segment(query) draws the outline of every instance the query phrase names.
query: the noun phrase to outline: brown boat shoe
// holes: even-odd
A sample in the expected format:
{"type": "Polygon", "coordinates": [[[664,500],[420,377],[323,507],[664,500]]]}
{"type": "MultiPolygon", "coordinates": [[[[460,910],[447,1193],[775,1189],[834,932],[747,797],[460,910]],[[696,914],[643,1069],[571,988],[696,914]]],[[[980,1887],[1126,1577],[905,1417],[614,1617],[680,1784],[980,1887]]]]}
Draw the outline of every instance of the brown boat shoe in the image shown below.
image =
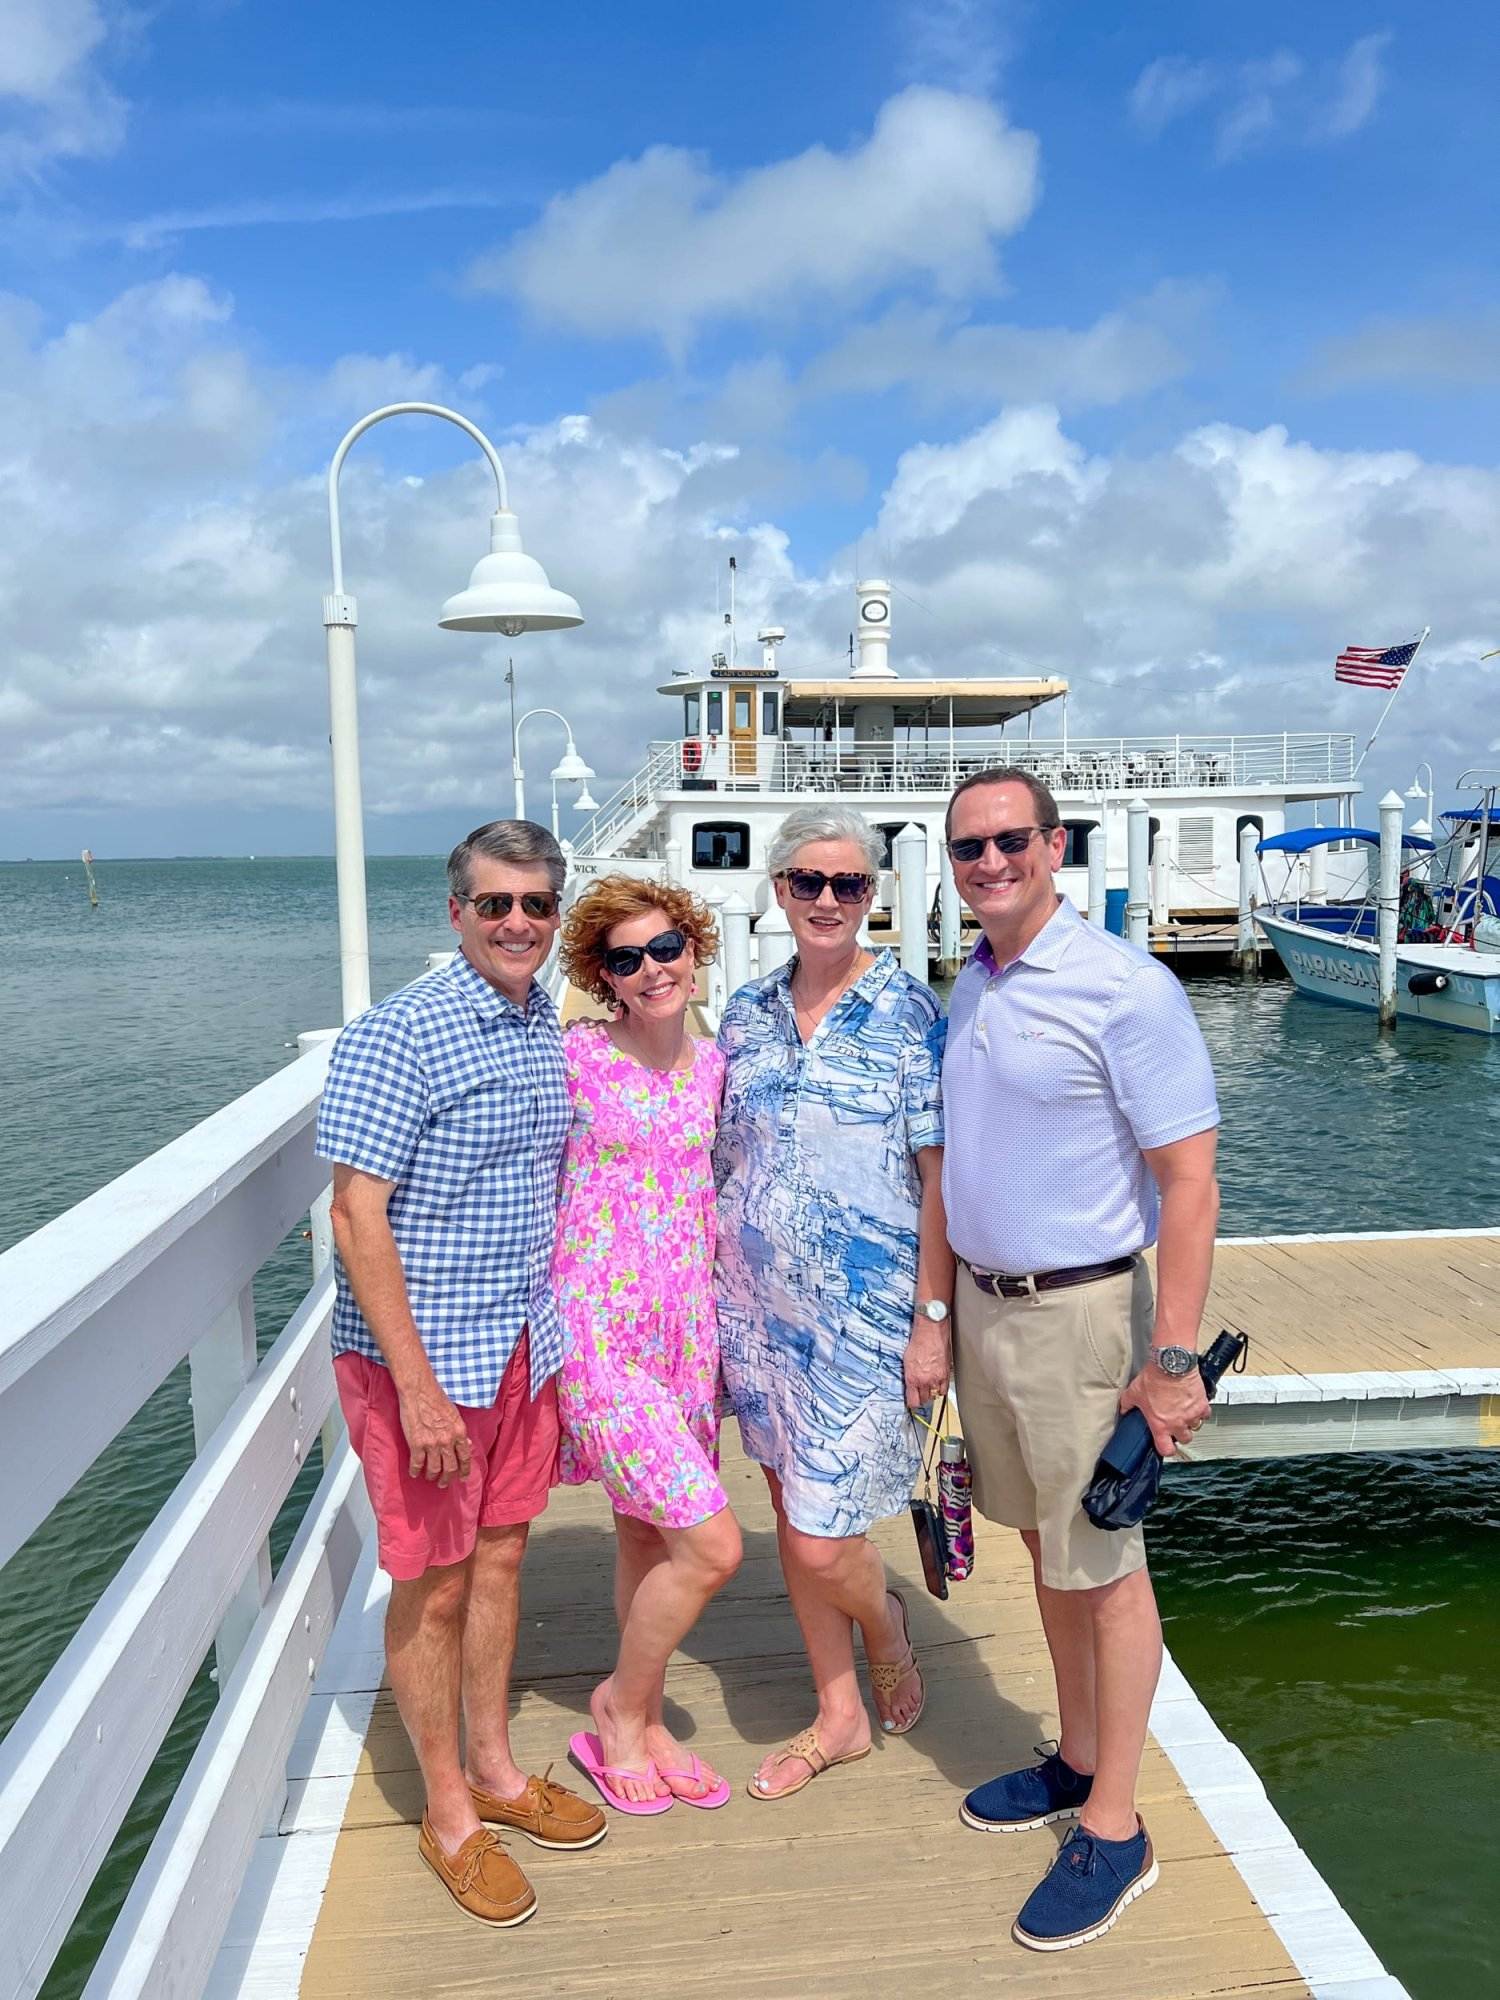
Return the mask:
{"type": "Polygon", "coordinates": [[[534,1915],[538,1900],[526,1876],[505,1850],[501,1836],[486,1827],[469,1836],[454,1856],[445,1853],[424,1813],[419,1838],[419,1852],[461,1910],[473,1919],[495,1928],[515,1927],[534,1915]]]}
{"type": "Polygon", "coordinates": [[[469,1788],[479,1819],[520,1833],[542,1848],[580,1851],[601,1842],[608,1830],[605,1812],[551,1778],[551,1764],[541,1777],[529,1776],[524,1792],[510,1801],[471,1784],[469,1788]]]}

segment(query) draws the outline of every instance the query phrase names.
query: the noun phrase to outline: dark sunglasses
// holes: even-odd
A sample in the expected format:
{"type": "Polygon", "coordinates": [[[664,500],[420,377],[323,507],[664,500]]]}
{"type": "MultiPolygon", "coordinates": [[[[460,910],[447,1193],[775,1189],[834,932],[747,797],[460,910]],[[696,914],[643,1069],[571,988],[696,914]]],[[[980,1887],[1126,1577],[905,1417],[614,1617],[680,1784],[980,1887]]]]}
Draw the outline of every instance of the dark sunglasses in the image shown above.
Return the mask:
{"type": "Polygon", "coordinates": [[[993,845],[1000,855],[1016,856],[1025,851],[1035,834],[1048,834],[1058,829],[1054,826],[1032,826],[1008,830],[989,835],[951,839],[947,843],[950,856],[955,862],[970,863],[980,860],[989,845],[993,845]]]}
{"type": "Polygon", "coordinates": [[[680,959],[687,947],[686,937],[679,930],[670,929],[656,935],[643,946],[623,946],[607,949],[603,956],[603,966],[613,977],[622,978],[633,976],[640,968],[645,957],[649,956],[657,964],[673,963],[680,959]]]}
{"type": "Polygon", "coordinates": [[[469,903],[480,918],[486,921],[500,920],[509,916],[515,903],[519,900],[523,914],[532,919],[550,919],[556,915],[559,903],[558,892],[526,892],[517,897],[510,892],[501,892],[477,896],[459,895],[455,898],[461,903],[469,903]]]}
{"type": "Polygon", "coordinates": [[[831,887],[836,901],[843,905],[855,905],[862,901],[873,887],[873,877],[857,873],[841,873],[829,875],[819,870],[792,868],[780,872],[778,879],[785,881],[793,898],[799,901],[812,902],[818,899],[825,887],[831,887]]]}

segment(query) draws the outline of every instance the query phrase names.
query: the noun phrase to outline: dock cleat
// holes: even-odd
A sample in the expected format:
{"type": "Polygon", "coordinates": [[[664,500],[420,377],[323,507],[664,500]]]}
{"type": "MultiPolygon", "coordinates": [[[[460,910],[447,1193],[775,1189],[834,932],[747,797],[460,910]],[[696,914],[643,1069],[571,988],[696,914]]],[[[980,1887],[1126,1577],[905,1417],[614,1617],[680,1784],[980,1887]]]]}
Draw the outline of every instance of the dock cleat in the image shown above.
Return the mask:
{"type": "Polygon", "coordinates": [[[1039,1828],[1056,1820],[1077,1817],[1090,1795],[1093,1777],[1075,1772],[1061,1757],[1056,1746],[1037,1745],[1040,1764],[1003,1774],[970,1792],[960,1805],[960,1816],[966,1824],[979,1830],[1013,1832],[1039,1828]]]}
{"type": "Polygon", "coordinates": [[[1013,1940],[1035,1951],[1060,1951],[1085,1944],[1110,1931],[1124,1909],[1157,1882],[1159,1870],[1145,1825],[1137,1816],[1137,1834],[1123,1841],[1104,1840],[1081,1826],[1071,1830],[1047,1873],[1026,1902],[1012,1927],[1013,1940]]]}

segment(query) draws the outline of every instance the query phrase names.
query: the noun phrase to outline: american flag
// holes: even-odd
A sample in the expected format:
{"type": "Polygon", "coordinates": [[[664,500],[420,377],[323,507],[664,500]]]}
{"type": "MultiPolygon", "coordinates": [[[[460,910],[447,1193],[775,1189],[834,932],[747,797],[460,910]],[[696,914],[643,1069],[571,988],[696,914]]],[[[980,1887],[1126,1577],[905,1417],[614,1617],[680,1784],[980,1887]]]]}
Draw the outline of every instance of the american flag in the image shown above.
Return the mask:
{"type": "Polygon", "coordinates": [[[1384,648],[1349,646],[1338,656],[1335,668],[1335,680],[1356,685],[1391,690],[1397,688],[1422,641],[1414,640],[1400,645],[1384,648]]]}

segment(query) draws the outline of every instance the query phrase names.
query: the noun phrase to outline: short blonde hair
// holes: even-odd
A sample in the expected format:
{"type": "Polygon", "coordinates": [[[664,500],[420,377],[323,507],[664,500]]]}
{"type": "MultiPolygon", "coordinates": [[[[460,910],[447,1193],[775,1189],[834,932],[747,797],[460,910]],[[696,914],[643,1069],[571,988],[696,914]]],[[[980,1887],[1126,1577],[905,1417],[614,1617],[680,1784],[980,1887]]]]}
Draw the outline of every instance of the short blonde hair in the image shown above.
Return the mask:
{"type": "Polygon", "coordinates": [[[708,906],[684,887],[613,874],[596,880],[582,893],[567,914],[562,928],[561,967],[571,983],[600,1003],[611,1004],[618,999],[603,969],[609,934],[618,925],[657,909],[671,927],[681,931],[694,955],[694,963],[701,968],[715,958],[718,948],[718,930],[708,906]]]}

